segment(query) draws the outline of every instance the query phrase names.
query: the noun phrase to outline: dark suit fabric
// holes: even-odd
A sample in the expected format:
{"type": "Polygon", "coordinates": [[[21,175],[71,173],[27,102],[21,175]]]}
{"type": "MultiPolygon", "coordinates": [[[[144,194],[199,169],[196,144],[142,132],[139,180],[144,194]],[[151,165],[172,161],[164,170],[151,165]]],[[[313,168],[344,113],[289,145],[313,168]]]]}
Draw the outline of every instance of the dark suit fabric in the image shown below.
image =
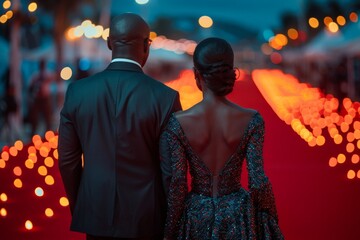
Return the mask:
{"type": "Polygon", "coordinates": [[[96,236],[106,236],[126,238],[147,237],[162,234],[166,207],[166,202],[161,182],[161,175],[159,163],[158,141],[161,130],[165,125],[171,113],[181,109],[178,93],[143,73],[141,68],[132,63],[114,62],[109,65],[106,70],[84,79],[76,81],[69,85],[61,115],[59,131],[59,167],[70,205],[72,216],[71,230],[87,233],[96,236]],[[84,160],[82,165],[82,154],[84,160]]]}

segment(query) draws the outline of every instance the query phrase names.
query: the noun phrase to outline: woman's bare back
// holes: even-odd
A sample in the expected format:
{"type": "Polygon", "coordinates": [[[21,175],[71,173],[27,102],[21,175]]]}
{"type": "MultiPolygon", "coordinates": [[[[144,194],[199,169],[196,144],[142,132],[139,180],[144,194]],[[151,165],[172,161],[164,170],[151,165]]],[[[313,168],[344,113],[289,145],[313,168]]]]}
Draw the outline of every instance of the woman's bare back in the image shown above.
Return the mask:
{"type": "Polygon", "coordinates": [[[243,108],[226,100],[210,104],[202,102],[187,110],[182,112],[179,112],[175,115],[181,126],[194,152],[205,164],[215,177],[220,172],[228,160],[235,152],[241,141],[247,127],[252,117],[255,114],[254,110],[243,108]]]}

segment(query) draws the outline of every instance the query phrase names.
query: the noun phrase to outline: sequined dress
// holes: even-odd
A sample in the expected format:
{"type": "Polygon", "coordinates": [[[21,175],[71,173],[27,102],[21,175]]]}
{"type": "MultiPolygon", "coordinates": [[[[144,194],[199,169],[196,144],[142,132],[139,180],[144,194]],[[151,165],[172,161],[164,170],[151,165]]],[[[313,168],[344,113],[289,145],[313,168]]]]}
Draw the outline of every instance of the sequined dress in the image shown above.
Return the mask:
{"type": "Polygon", "coordinates": [[[238,239],[284,239],[279,227],[274,197],[271,185],[264,172],[262,152],[264,136],[264,124],[262,116],[257,112],[252,117],[236,150],[226,162],[223,168],[217,175],[213,175],[204,163],[194,152],[180,124],[173,114],[170,119],[166,128],[161,135],[160,142],[161,162],[165,187],[168,191],[168,210],[165,231],[165,239],[194,239],[198,240],[215,239],[223,240],[238,239]],[[246,158],[249,180],[249,191],[242,188],[240,181],[243,162],[246,158]],[[191,177],[191,192],[188,191],[187,173],[189,169],[191,177]]]}

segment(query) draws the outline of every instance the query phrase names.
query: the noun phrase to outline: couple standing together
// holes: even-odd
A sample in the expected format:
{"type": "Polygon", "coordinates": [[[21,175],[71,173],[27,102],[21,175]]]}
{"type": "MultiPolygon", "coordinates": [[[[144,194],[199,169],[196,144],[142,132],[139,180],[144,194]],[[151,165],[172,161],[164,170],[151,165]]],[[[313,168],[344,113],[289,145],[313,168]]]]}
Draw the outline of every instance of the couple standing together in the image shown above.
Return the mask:
{"type": "Polygon", "coordinates": [[[198,44],[194,53],[194,73],[197,86],[203,93],[203,100],[188,110],[182,112],[178,93],[143,73],[142,69],[149,55],[150,41],[148,24],[138,15],[128,13],[112,18],[108,46],[112,53],[112,61],[104,71],[69,85],[61,115],[59,131],[59,166],[72,214],[71,230],[87,233],[86,239],[194,239],[198,240],[215,239],[283,239],[278,223],[274,197],[269,180],[264,173],[262,151],[264,136],[264,121],[257,111],[243,108],[228,101],[225,96],[231,92],[235,81],[234,56],[231,46],[224,40],[217,38],[208,38],[198,44]],[[246,159],[249,178],[249,191],[244,190],[239,182],[244,159],[246,159]],[[188,191],[188,169],[191,176],[191,191],[188,191]]]}

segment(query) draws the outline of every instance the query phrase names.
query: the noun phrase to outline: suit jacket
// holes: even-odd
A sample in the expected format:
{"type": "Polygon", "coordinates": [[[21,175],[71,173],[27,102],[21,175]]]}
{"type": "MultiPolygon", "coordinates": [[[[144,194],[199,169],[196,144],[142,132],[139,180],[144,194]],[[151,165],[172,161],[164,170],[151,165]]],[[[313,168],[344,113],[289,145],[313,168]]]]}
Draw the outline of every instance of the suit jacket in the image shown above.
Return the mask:
{"type": "Polygon", "coordinates": [[[181,110],[178,93],[159,82],[144,74],[141,68],[132,63],[114,62],[109,65],[106,70],[84,79],[76,81],[69,85],[61,115],[59,131],[59,167],[72,214],[71,230],[77,231],[99,236],[106,236],[130,238],[151,236],[157,234],[162,234],[166,207],[166,201],[162,187],[158,143],[160,133],[172,112],[181,110]]]}

